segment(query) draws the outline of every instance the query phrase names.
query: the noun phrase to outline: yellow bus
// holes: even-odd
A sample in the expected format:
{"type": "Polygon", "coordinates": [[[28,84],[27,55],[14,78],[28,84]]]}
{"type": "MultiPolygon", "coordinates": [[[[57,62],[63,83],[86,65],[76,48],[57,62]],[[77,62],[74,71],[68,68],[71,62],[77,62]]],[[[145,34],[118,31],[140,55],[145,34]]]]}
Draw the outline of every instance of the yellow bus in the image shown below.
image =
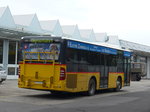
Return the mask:
{"type": "Polygon", "coordinates": [[[18,81],[18,85],[20,88],[24,88],[40,90],[47,90],[53,93],[66,92],[86,92],[88,96],[94,95],[96,90],[107,89],[113,89],[118,92],[122,87],[130,85],[130,62],[131,52],[120,48],[109,47],[105,45],[101,45],[100,43],[95,43],[76,40],[63,37],[38,36],[25,36],[27,37],[22,37],[20,47],[19,75],[18,81]]]}

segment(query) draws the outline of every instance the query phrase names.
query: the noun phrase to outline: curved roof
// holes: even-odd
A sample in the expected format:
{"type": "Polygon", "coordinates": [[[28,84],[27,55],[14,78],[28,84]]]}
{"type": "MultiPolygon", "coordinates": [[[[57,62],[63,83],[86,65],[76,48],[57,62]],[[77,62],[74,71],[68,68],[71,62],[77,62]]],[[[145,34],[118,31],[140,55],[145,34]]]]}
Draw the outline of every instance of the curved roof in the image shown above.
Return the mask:
{"type": "Polygon", "coordinates": [[[29,14],[25,15],[13,15],[13,16],[15,23],[15,24],[20,25],[26,26],[30,26],[31,22],[32,22],[35,15],[36,14],[29,14]]]}
{"type": "Polygon", "coordinates": [[[64,36],[66,36],[72,38],[81,40],[81,36],[77,25],[63,25],[61,26],[63,31],[64,36]]]}
{"type": "Polygon", "coordinates": [[[33,35],[38,35],[53,34],[56,36],[66,36],[66,38],[72,38],[70,39],[80,40],[86,42],[91,42],[96,44],[100,44],[100,43],[107,46],[113,46],[116,48],[119,44],[123,48],[131,49],[137,51],[149,52],[150,54],[150,47],[148,46],[143,45],[135,43],[122,40],[118,41],[120,40],[118,38],[109,36],[109,39],[107,43],[104,41],[106,41],[108,36],[107,35],[106,33],[94,33],[93,29],[83,29],[79,30],[77,25],[66,25],[60,26],[59,20],[54,20],[40,21],[40,23],[36,14],[17,15],[12,16],[9,7],[0,7],[0,36],[1,38],[4,37],[8,39],[11,38],[21,38],[22,36],[33,35]]]}
{"type": "Polygon", "coordinates": [[[136,43],[123,40],[120,40],[120,44],[122,48],[127,48],[132,50],[146,52],[150,52],[150,46],[143,45],[136,43]]]}
{"type": "Polygon", "coordinates": [[[62,28],[61,28],[59,20],[43,20],[45,21],[40,21],[40,24],[43,30],[46,30],[44,32],[48,34],[50,33],[52,35],[58,36],[62,36],[63,34],[62,28]]]}
{"type": "Polygon", "coordinates": [[[43,20],[45,21],[40,21],[40,22],[42,29],[46,30],[53,31],[58,21],[59,20],[43,20]]]}
{"type": "Polygon", "coordinates": [[[73,35],[74,31],[76,27],[76,25],[61,25],[62,29],[64,34],[73,35]]]}
{"type": "Polygon", "coordinates": [[[107,38],[107,33],[95,33],[96,41],[99,42],[105,42],[107,38]]]}
{"type": "Polygon", "coordinates": [[[27,14],[25,15],[15,15],[13,16],[15,23],[17,26],[17,27],[29,32],[33,32],[39,34],[43,33],[42,30],[42,29],[40,25],[39,21],[36,14],[27,14]]]}
{"type": "Polygon", "coordinates": [[[80,32],[82,40],[91,41],[92,42],[96,41],[96,39],[93,29],[80,29],[80,32]]]}
{"type": "Polygon", "coordinates": [[[7,7],[0,7],[0,18],[1,18],[7,7]]]}
{"type": "Polygon", "coordinates": [[[1,7],[0,10],[0,26],[3,27],[8,28],[12,28],[10,29],[16,28],[16,26],[14,20],[10,11],[9,7],[1,7]]]}

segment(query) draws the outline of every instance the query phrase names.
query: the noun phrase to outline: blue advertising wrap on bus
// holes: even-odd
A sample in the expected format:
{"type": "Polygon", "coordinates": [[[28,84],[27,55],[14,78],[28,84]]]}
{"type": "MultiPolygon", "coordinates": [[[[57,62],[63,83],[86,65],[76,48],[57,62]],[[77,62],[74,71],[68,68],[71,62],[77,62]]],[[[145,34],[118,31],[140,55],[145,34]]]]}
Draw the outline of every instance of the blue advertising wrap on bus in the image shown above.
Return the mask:
{"type": "Polygon", "coordinates": [[[117,55],[117,50],[115,49],[105,47],[101,46],[94,45],[85,43],[78,42],[69,40],[67,42],[67,47],[72,48],[78,49],[91,51],[105,53],[110,54],[117,55]]]}
{"type": "Polygon", "coordinates": [[[127,57],[131,57],[131,52],[125,51],[124,52],[124,56],[127,57]]]}
{"type": "Polygon", "coordinates": [[[22,53],[27,52],[35,52],[31,54],[32,53],[27,53],[23,56],[26,56],[23,58],[28,59],[38,59],[38,54],[39,54],[41,59],[48,59],[46,60],[51,59],[53,59],[53,56],[45,52],[49,52],[56,51],[57,53],[57,55],[55,57],[56,60],[58,60],[58,58],[60,51],[60,44],[46,43],[25,43],[24,45],[23,43],[22,49],[22,53]]]}

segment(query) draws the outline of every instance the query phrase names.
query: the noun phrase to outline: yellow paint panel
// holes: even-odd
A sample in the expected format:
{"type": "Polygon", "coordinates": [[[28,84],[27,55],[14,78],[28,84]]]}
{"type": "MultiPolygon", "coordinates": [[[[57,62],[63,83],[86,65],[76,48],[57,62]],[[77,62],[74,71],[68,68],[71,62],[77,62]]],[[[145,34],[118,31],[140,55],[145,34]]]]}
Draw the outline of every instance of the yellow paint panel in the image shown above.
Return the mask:
{"type": "MultiPolygon", "coordinates": [[[[76,80],[76,84],[75,82],[74,84],[71,89],[71,87],[69,87],[67,88],[66,86],[66,91],[71,92],[76,92],[87,91],[88,89],[89,79],[90,81],[91,77],[95,77],[96,78],[97,86],[98,89],[99,85],[99,80],[100,74],[96,72],[97,73],[86,73],[82,72],[84,73],[67,73],[67,76],[70,77],[74,77],[74,75],[77,79],[74,80],[76,80]],[[74,88],[75,87],[77,88],[74,88]]],[[[73,83],[70,81],[67,81],[67,83],[70,82],[71,85],[73,83]]],[[[73,79],[69,78],[72,80],[73,80],[73,79]]]]}
{"type": "MultiPolygon", "coordinates": [[[[97,72],[74,72],[66,73],[66,79],[64,80],[60,80],[60,68],[62,68],[66,69],[66,65],[62,65],[56,64],[58,65],[48,64],[31,64],[27,63],[29,64],[20,64],[20,77],[18,80],[18,86],[21,88],[27,88],[45,90],[52,90],[61,91],[74,92],[78,92],[87,91],[88,89],[89,79],[90,81],[91,77],[95,77],[97,86],[96,85],[98,91],[98,89],[102,89],[104,88],[100,88],[100,74],[97,72]]],[[[116,88],[116,82],[118,77],[121,77],[122,79],[122,86],[124,86],[124,73],[109,73],[108,84],[108,88],[116,88]]]]}
{"type": "Polygon", "coordinates": [[[17,85],[21,88],[26,88],[39,89],[54,90],[54,89],[59,90],[64,90],[65,86],[65,82],[67,81],[63,80],[61,82],[60,77],[60,69],[61,67],[66,69],[66,66],[64,65],[55,65],[55,66],[51,64],[20,64],[20,78],[18,80],[19,85],[17,85]]]}
{"type": "Polygon", "coordinates": [[[96,72],[88,73],[84,72],[76,73],[66,73],[66,79],[62,81],[60,79],[60,68],[62,67],[66,69],[66,66],[64,65],[55,65],[55,66],[51,64],[20,64],[20,77],[18,81],[18,85],[21,88],[29,88],[33,89],[48,90],[64,91],[71,92],[76,92],[87,91],[88,89],[88,87],[89,81],[91,77],[95,77],[96,78],[97,86],[97,90],[99,87],[99,82],[100,74],[96,72]],[[72,81],[66,81],[69,79],[69,80],[72,78],[72,81]],[[74,81],[74,79],[76,76],[76,81],[74,81]],[[75,77],[72,75],[76,75],[75,77]]]}
{"type": "Polygon", "coordinates": [[[124,86],[124,73],[109,73],[109,79],[108,84],[108,88],[116,88],[116,82],[118,77],[121,77],[122,81],[122,86],[124,86]]]}

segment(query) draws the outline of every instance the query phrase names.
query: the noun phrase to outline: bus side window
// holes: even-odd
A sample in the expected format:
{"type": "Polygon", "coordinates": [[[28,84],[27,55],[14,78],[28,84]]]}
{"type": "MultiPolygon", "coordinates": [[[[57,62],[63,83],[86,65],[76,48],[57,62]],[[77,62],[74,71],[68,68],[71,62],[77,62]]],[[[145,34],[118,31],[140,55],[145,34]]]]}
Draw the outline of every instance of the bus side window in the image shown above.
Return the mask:
{"type": "Polygon", "coordinates": [[[73,66],[74,52],[72,50],[68,49],[67,48],[66,56],[65,61],[66,59],[67,71],[68,72],[69,72],[73,71],[73,67],[71,66],[73,66]]]}
{"type": "Polygon", "coordinates": [[[77,50],[75,49],[68,48],[66,52],[66,62],[67,68],[67,72],[78,72],[78,61],[77,50]]]}
{"type": "Polygon", "coordinates": [[[109,55],[109,57],[108,61],[109,59],[108,64],[109,68],[109,72],[116,72],[117,70],[117,64],[116,59],[116,55],[109,55]]]}
{"type": "Polygon", "coordinates": [[[124,64],[123,59],[123,52],[122,51],[118,51],[117,60],[117,72],[123,72],[124,71],[123,68],[123,62],[124,64]]]}
{"type": "Polygon", "coordinates": [[[83,50],[79,50],[78,53],[78,72],[88,72],[88,64],[87,59],[88,51],[83,50]]]}

